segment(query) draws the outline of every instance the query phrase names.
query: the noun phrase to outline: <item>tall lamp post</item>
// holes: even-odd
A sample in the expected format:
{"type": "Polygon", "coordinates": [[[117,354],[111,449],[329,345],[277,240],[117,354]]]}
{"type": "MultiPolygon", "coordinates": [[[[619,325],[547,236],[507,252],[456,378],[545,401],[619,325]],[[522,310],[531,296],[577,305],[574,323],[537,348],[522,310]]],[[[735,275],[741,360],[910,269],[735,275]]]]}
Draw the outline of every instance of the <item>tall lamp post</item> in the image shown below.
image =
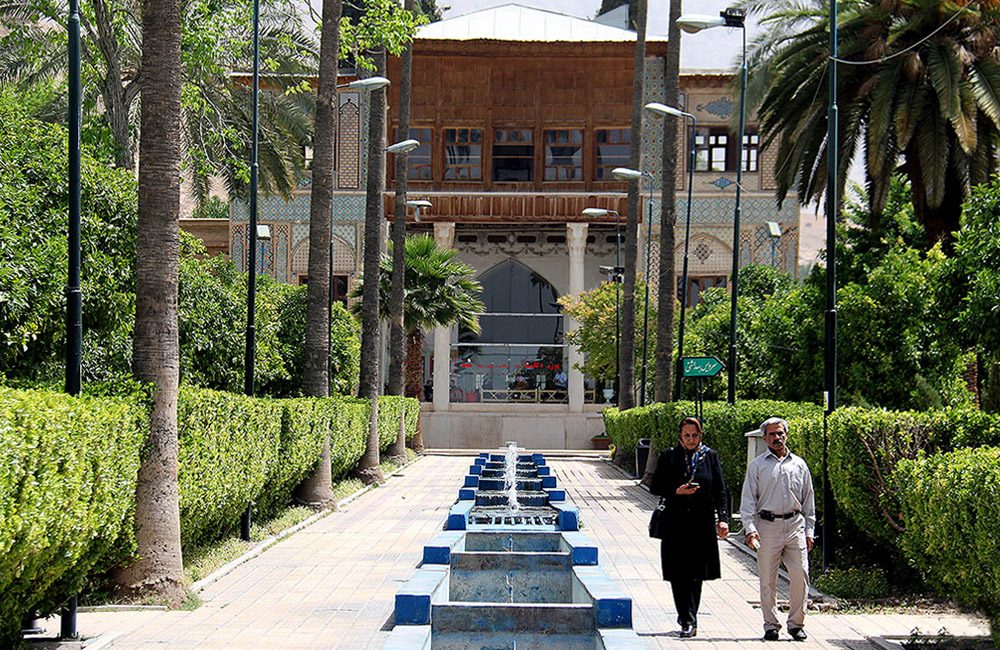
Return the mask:
{"type": "Polygon", "coordinates": [[[661,117],[670,116],[691,119],[691,135],[689,151],[688,180],[685,226],[684,252],[681,282],[681,305],[680,320],[678,330],[678,353],[676,363],[674,394],[675,401],[680,399],[682,376],[682,361],[684,354],[684,339],[686,319],[686,305],[688,301],[688,273],[690,230],[693,183],[693,174],[696,160],[695,137],[697,127],[695,116],[679,109],[659,103],[654,102],[644,105],[646,110],[661,117]]]}
{"type": "MultiPolygon", "coordinates": [[[[259,122],[259,0],[253,0],[252,73],[252,123],[249,207],[250,219],[247,237],[248,272],[247,319],[244,367],[244,391],[247,396],[253,396],[255,391],[254,377],[255,347],[255,300],[257,267],[256,269],[258,230],[258,162],[259,122]]],[[[240,538],[245,541],[250,541],[250,521],[252,504],[248,503],[240,522],[240,538]]]]}
{"type": "MultiPolygon", "coordinates": [[[[334,302],[334,269],[333,265],[334,253],[334,242],[332,234],[334,211],[331,210],[331,226],[328,297],[328,382],[332,382],[333,362],[332,335],[332,306],[334,302]]],[[[390,80],[379,75],[362,79],[358,79],[347,83],[336,85],[336,89],[344,89],[361,92],[368,92],[382,88],[390,84],[390,80]]]]}
{"type": "Polygon", "coordinates": [[[599,208],[586,208],[582,211],[583,215],[591,217],[602,217],[614,213],[616,220],[616,263],[614,267],[600,266],[598,271],[607,276],[609,280],[615,283],[616,310],[615,331],[615,371],[614,394],[615,406],[619,403],[620,373],[620,286],[624,278],[624,269],[621,265],[621,240],[620,213],[614,210],[599,208]]]}
{"type": "Polygon", "coordinates": [[[686,32],[695,33],[714,27],[731,27],[740,28],[742,32],[741,80],[740,87],[738,150],[736,189],[734,215],[731,284],[731,315],[729,349],[729,362],[730,374],[728,392],[728,403],[734,403],[738,369],[736,355],[738,280],[739,267],[741,202],[745,122],[745,104],[747,80],[746,45],[745,12],[741,9],[730,7],[721,12],[718,17],[693,14],[682,15],[677,21],[678,26],[686,32]]]}
{"type": "MultiPolygon", "coordinates": [[[[642,361],[639,402],[639,406],[645,406],[647,372],[648,323],[649,315],[649,290],[650,282],[648,274],[650,259],[652,212],[652,188],[651,186],[647,209],[646,257],[645,266],[647,275],[645,285],[643,331],[642,361]]],[[[628,168],[620,167],[612,170],[612,176],[617,179],[626,181],[635,180],[641,181],[642,176],[652,180],[652,176],[645,172],[628,168]]]]}
{"type": "Polygon", "coordinates": [[[826,213],[827,227],[826,237],[827,257],[824,366],[825,372],[825,391],[823,465],[824,485],[823,503],[824,509],[822,532],[823,564],[826,569],[834,563],[835,553],[836,506],[830,485],[827,463],[828,450],[827,419],[837,408],[837,322],[836,299],[836,225],[839,208],[838,185],[837,181],[839,136],[838,132],[837,77],[837,39],[838,13],[837,0],[831,0],[829,10],[830,33],[829,44],[829,109],[828,113],[826,213]]]}

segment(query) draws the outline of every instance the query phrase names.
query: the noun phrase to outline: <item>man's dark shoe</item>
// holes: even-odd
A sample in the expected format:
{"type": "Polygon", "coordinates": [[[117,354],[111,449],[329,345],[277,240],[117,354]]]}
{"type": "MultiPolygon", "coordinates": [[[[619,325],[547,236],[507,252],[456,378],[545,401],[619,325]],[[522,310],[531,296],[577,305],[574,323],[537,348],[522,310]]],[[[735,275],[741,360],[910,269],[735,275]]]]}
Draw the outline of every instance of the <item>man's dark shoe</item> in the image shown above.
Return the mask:
{"type": "Polygon", "coordinates": [[[776,629],[766,629],[763,638],[766,641],[776,641],[779,639],[778,630],[776,629]]]}
{"type": "Polygon", "coordinates": [[[696,636],[697,632],[697,628],[695,625],[687,624],[682,624],[681,629],[679,636],[682,638],[690,638],[696,636]]]}
{"type": "Polygon", "coordinates": [[[798,641],[804,641],[808,638],[803,628],[790,628],[789,633],[793,640],[798,641]]]}

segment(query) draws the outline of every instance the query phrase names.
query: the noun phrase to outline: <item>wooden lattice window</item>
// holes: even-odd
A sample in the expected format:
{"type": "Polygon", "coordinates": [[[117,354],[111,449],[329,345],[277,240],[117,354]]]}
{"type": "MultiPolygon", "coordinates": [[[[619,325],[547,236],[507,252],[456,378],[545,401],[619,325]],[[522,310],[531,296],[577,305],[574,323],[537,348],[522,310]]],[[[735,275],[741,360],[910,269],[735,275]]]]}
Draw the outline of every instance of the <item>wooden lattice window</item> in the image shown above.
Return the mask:
{"type": "Polygon", "coordinates": [[[494,141],[492,151],[492,180],[499,182],[530,182],[534,180],[534,144],[531,129],[496,129],[494,133],[494,141]]]}
{"type": "Polygon", "coordinates": [[[482,130],[477,128],[466,128],[444,128],[444,150],[445,154],[444,173],[444,180],[460,180],[469,181],[482,179],[482,130]]]}
{"type": "Polygon", "coordinates": [[[545,131],[545,163],[544,180],[549,181],[578,181],[583,180],[583,129],[552,129],[545,131]]]}
{"type": "Polygon", "coordinates": [[[631,136],[631,128],[600,128],[595,130],[595,180],[615,180],[611,173],[614,168],[621,167],[627,167],[629,163],[631,136]]]}
{"type": "Polygon", "coordinates": [[[433,128],[422,128],[409,128],[407,137],[421,142],[420,146],[408,153],[407,160],[407,180],[424,181],[432,181],[432,152],[433,128]]]}

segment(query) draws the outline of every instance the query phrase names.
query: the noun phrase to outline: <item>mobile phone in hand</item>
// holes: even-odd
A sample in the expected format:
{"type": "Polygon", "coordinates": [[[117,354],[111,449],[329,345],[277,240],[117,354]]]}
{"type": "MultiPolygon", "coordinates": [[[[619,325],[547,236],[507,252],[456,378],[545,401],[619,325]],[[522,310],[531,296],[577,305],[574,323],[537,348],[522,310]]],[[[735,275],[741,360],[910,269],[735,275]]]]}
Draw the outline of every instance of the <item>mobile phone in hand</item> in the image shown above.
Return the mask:
{"type": "Polygon", "coordinates": [[[700,487],[699,483],[695,482],[689,482],[688,485],[689,487],[696,488],[700,487]]]}

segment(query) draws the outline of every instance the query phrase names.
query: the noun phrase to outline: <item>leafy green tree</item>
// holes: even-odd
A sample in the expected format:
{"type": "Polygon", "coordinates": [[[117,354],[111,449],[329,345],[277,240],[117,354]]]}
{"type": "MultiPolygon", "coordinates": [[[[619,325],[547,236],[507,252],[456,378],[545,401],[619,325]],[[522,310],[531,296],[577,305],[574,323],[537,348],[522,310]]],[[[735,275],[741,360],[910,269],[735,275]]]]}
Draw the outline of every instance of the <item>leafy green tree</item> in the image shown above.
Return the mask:
{"type": "MultiPolygon", "coordinates": [[[[577,329],[565,335],[567,342],[577,346],[584,355],[584,362],[579,368],[585,376],[606,382],[613,382],[615,378],[616,328],[616,297],[615,284],[603,281],[598,287],[575,296],[567,295],[559,298],[559,302],[565,315],[574,319],[578,324],[577,329]]],[[[647,366],[650,377],[646,388],[651,388],[655,383],[655,358],[657,347],[657,330],[652,326],[649,330],[649,341],[647,349],[647,366]]],[[[634,322],[641,323],[644,315],[645,281],[640,279],[637,283],[634,322]]],[[[657,317],[657,296],[653,293],[650,297],[650,322],[655,324],[657,317]]],[[[641,365],[642,344],[635,347],[634,365],[641,365]]],[[[641,330],[635,336],[641,340],[641,330]]]]}
{"type": "MultiPolygon", "coordinates": [[[[1000,15],[993,2],[943,3],[938,0],[849,0],[840,4],[839,29],[839,58],[862,64],[838,65],[838,89],[841,184],[857,147],[863,144],[871,215],[877,220],[884,210],[892,176],[900,171],[911,183],[915,218],[924,225],[929,243],[944,240],[947,247],[959,225],[962,203],[972,185],[985,181],[995,167],[996,142],[1000,125],[1000,58],[995,47],[1000,31],[1000,15]]],[[[751,13],[760,14],[765,33],[756,39],[748,55],[752,73],[750,95],[758,105],[764,146],[778,148],[777,182],[779,200],[794,188],[803,203],[819,198],[825,190],[828,94],[828,3],[822,0],[745,0],[739,4],[751,13]]]]}
{"type": "MultiPolygon", "coordinates": [[[[7,378],[38,382],[59,382],[65,371],[65,289],[67,274],[67,130],[31,119],[21,101],[8,91],[0,91],[0,288],[0,367],[7,378]]],[[[135,269],[136,183],[131,175],[102,164],[85,152],[82,160],[83,370],[85,382],[125,378],[130,372],[135,269]]]]}
{"type": "MultiPolygon", "coordinates": [[[[456,250],[438,248],[431,236],[411,236],[406,238],[404,252],[404,299],[403,328],[406,333],[406,378],[405,393],[407,397],[420,398],[422,387],[422,364],[423,331],[441,327],[456,325],[479,332],[478,315],[485,309],[478,297],[482,288],[474,278],[475,270],[456,259],[456,250]]],[[[392,313],[392,299],[390,289],[393,273],[392,243],[388,252],[381,257],[378,277],[381,285],[379,311],[381,320],[389,320],[392,313]]],[[[352,297],[361,297],[365,291],[363,276],[352,292],[352,297]]],[[[356,315],[360,315],[361,305],[356,302],[353,308],[356,315]]],[[[419,439],[413,443],[415,448],[421,447],[422,443],[419,439]]]]}
{"type": "Polygon", "coordinates": [[[1000,412],[1000,297],[1000,221],[996,218],[1000,211],[1000,178],[994,177],[990,183],[974,189],[963,216],[963,226],[957,237],[951,277],[952,283],[951,295],[960,297],[957,311],[964,342],[979,351],[979,366],[982,372],[980,402],[983,409],[1000,412]]]}
{"type": "MultiPolygon", "coordinates": [[[[241,394],[243,388],[243,362],[245,351],[245,328],[247,305],[247,274],[238,270],[233,262],[221,256],[205,259],[198,256],[204,252],[204,244],[182,232],[185,242],[179,282],[179,329],[182,383],[241,394]]],[[[301,396],[305,354],[303,342],[305,337],[306,287],[285,284],[261,275],[257,282],[255,380],[258,394],[273,397],[301,396]]],[[[339,303],[334,304],[331,336],[334,373],[329,393],[349,394],[357,380],[358,350],[357,327],[353,319],[339,303]]]]}
{"type": "MultiPolygon", "coordinates": [[[[182,5],[184,85],[183,96],[184,160],[192,179],[192,192],[198,200],[206,199],[209,177],[222,176],[232,196],[245,196],[248,188],[251,129],[250,84],[234,74],[251,69],[251,13],[243,2],[190,0],[182,5]]],[[[117,167],[134,169],[140,81],[143,75],[141,56],[141,4],[135,0],[95,0],[81,6],[82,64],[85,123],[84,137],[101,137],[109,146],[117,167]]],[[[65,55],[67,6],[65,0],[20,0],[0,4],[0,46],[0,79],[24,91],[45,82],[51,90],[48,104],[36,106],[36,114],[54,122],[66,121],[65,55]]],[[[310,93],[261,92],[260,185],[262,191],[289,195],[303,171],[302,147],[309,141],[310,93]]],[[[291,0],[264,0],[261,4],[261,39],[262,65],[269,90],[291,90],[301,85],[301,75],[315,72],[315,46],[291,0]]]]}

